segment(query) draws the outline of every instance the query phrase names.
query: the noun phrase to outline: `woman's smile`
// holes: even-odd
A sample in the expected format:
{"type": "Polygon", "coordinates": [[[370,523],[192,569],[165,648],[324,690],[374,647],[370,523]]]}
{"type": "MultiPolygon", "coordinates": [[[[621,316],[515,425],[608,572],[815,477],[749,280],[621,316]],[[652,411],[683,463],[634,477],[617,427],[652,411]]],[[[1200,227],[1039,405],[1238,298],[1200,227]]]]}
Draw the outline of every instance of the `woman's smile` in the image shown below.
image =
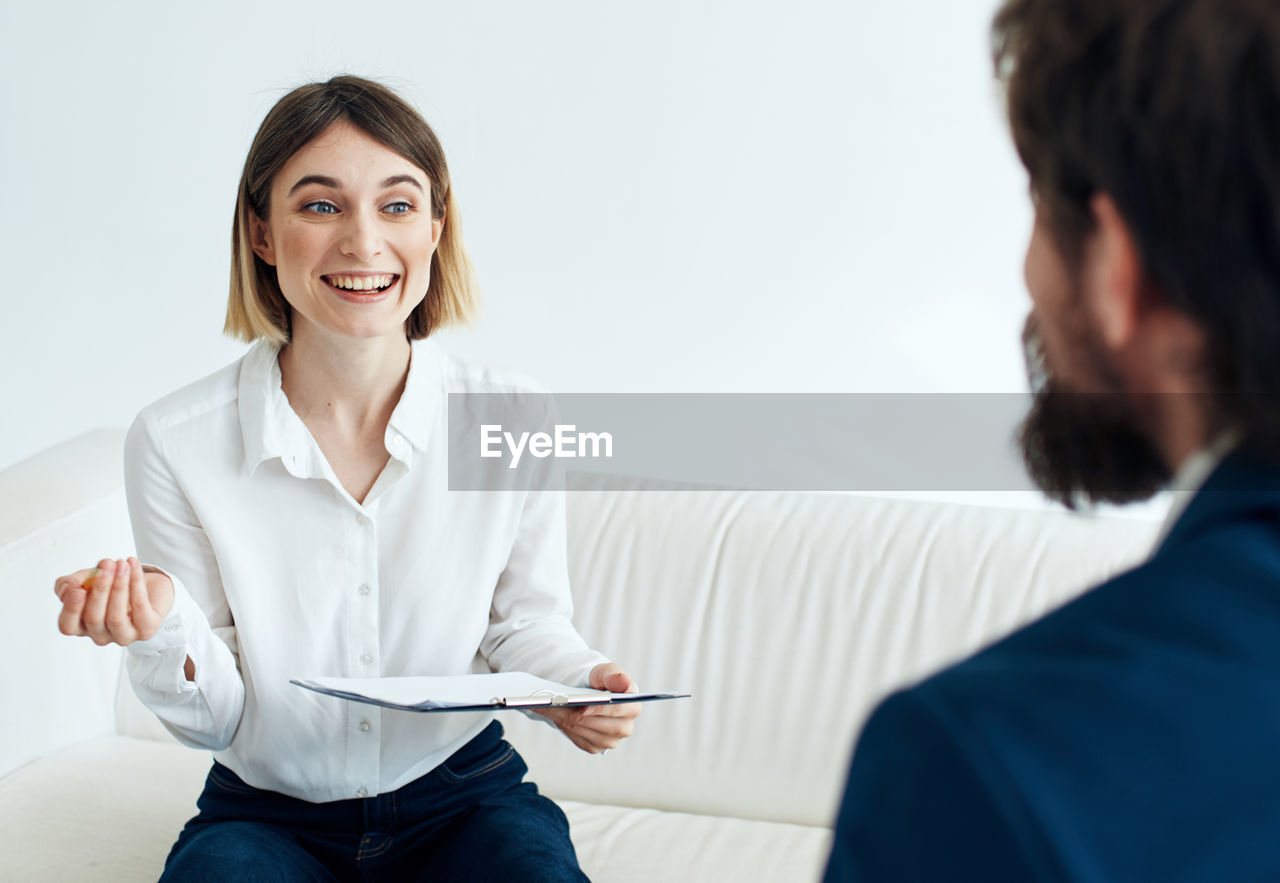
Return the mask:
{"type": "Polygon", "coordinates": [[[322,282],[341,299],[351,303],[368,304],[382,302],[398,292],[399,274],[328,274],[321,276],[322,282]]]}

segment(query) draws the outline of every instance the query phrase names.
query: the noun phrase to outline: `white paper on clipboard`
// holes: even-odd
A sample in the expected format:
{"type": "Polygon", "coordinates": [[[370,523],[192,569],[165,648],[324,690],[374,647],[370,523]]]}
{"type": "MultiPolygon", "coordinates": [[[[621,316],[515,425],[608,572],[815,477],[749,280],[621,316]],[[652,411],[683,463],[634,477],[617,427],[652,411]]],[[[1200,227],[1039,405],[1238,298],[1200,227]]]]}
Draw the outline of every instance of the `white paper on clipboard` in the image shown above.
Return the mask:
{"type": "Polygon", "coordinates": [[[690,694],[677,692],[611,693],[556,683],[524,672],[431,677],[427,676],[374,678],[350,678],[322,677],[290,680],[294,684],[315,692],[348,700],[414,712],[489,710],[508,708],[593,705],[680,698],[687,698],[690,694]]]}

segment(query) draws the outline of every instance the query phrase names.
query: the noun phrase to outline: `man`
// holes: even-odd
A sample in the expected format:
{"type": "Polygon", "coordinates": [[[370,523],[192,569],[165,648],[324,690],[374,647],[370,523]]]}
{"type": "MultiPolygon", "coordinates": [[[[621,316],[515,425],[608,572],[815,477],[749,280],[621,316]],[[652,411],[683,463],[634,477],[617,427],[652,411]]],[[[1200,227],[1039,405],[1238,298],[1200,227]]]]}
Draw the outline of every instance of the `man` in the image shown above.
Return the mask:
{"type": "Polygon", "coordinates": [[[1280,881],[1280,3],[1275,0],[1007,0],[993,23],[994,61],[1006,89],[1013,138],[1030,177],[1037,214],[1024,269],[1033,305],[1024,335],[1035,400],[1020,437],[1032,476],[1050,496],[1068,503],[1142,499],[1167,484],[1197,492],[1184,507],[1177,504],[1150,560],[952,668],[885,700],[870,718],[854,752],[827,880],[1280,881]]]}

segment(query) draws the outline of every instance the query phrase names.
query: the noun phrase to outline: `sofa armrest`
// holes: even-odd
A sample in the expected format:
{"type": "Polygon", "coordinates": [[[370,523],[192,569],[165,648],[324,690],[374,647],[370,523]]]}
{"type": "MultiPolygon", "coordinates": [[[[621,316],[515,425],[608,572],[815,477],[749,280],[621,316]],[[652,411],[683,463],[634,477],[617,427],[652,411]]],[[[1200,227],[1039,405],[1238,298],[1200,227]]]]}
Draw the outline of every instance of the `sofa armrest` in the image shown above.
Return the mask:
{"type": "Polygon", "coordinates": [[[60,635],[56,623],[59,606],[51,588],[56,577],[90,565],[102,557],[131,554],[133,544],[124,495],[121,463],[124,430],[115,428],[94,430],[0,471],[0,591],[4,591],[9,615],[0,620],[0,654],[2,697],[12,725],[0,729],[0,775],[65,745],[115,732],[114,696],[122,649],[97,646],[87,639],[60,635]]]}

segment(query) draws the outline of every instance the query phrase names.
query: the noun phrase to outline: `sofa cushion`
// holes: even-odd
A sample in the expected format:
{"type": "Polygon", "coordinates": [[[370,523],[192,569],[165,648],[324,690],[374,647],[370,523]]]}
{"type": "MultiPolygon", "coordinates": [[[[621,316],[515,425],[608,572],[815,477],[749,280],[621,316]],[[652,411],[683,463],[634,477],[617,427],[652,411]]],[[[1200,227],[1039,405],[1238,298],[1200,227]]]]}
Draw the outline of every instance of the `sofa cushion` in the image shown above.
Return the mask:
{"type": "Polygon", "coordinates": [[[578,474],[568,495],[568,542],[576,625],[589,643],[625,666],[645,689],[683,689],[694,698],[648,705],[637,722],[635,735],[603,761],[576,751],[547,727],[510,715],[508,738],[522,751],[547,794],[566,799],[820,826],[832,824],[854,738],[871,708],[885,693],[979,648],[1148,554],[1158,525],[1119,517],[1086,517],[1060,512],[831,494],[654,490],[642,481],[578,474]]]}
{"type": "MultiPolygon", "coordinates": [[[[82,742],[24,766],[0,780],[0,879],[19,881],[149,881],[158,878],[169,849],[186,820],[195,813],[195,803],[211,761],[207,753],[155,741],[118,736],[82,742]]],[[[817,879],[831,840],[827,829],[562,801],[583,868],[596,883],[637,883],[658,880],[790,880],[817,879]]]]}
{"type": "Polygon", "coordinates": [[[210,764],[209,755],[174,745],[118,736],[82,741],[21,767],[0,780],[0,879],[30,881],[154,881],[159,877],[167,852],[187,818],[195,814],[195,802],[210,764]]]}
{"type": "Polygon", "coordinates": [[[758,881],[771,883],[817,880],[823,873],[833,833],[828,828],[583,803],[559,800],[571,824],[571,833],[583,869],[595,883],[651,883],[655,881],[758,881]]]}

